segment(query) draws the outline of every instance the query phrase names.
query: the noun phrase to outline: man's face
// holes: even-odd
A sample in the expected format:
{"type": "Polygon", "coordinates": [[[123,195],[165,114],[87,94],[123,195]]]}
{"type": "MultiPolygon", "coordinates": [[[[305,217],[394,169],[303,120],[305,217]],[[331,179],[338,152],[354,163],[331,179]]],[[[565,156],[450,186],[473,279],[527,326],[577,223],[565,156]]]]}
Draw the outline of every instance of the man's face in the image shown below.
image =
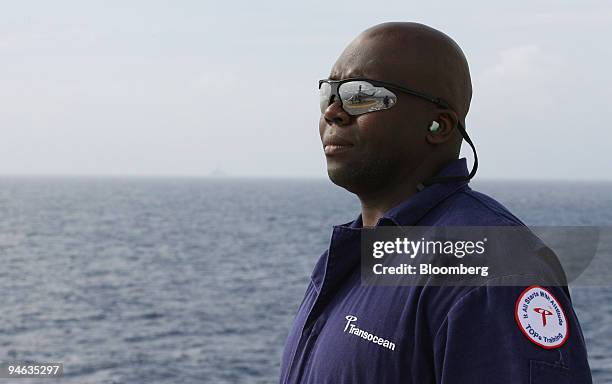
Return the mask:
{"type": "MultiPolygon", "coordinates": [[[[353,116],[349,115],[342,109],[340,100],[334,100],[321,115],[319,123],[319,130],[326,157],[328,174],[332,182],[354,193],[365,193],[383,188],[388,183],[394,183],[409,174],[420,165],[427,152],[426,136],[432,108],[429,102],[389,89],[397,95],[397,102],[392,108],[353,116]]],[[[408,86],[412,84],[404,79],[410,71],[406,65],[400,65],[403,58],[389,54],[391,47],[365,40],[357,39],[347,47],[332,68],[330,79],[338,80],[350,77],[363,77],[408,86]]]]}

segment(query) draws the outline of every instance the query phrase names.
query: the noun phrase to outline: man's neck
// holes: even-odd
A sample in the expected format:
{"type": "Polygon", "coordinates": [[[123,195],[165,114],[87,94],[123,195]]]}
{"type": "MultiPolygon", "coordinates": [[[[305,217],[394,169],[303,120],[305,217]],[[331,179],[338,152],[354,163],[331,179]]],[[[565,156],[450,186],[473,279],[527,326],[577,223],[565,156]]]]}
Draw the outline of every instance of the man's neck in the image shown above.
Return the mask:
{"type": "Polygon", "coordinates": [[[374,227],[385,212],[407,200],[417,193],[417,187],[418,181],[407,178],[399,183],[390,184],[371,193],[358,195],[361,203],[361,211],[363,227],[374,227]]]}
{"type": "Polygon", "coordinates": [[[407,174],[398,174],[395,179],[374,190],[360,193],[357,195],[361,202],[362,218],[362,223],[363,227],[374,227],[382,216],[389,210],[397,206],[417,193],[417,187],[422,181],[430,178],[437,174],[452,162],[458,160],[455,153],[445,157],[439,157],[436,163],[426,167],[422,165],[412,170],[407,174]]]}

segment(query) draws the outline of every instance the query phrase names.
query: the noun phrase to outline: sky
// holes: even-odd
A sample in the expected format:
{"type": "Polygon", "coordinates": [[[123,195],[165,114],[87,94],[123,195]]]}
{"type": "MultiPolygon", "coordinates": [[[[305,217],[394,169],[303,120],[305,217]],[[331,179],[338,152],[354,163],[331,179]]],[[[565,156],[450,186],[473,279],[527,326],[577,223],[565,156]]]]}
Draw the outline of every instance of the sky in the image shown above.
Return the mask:
{"type": "MultiPolygon", "coordinates": [[[[328,77],[331,67],[346,45],[363,30],[386,21],[413,21],[429,25],[451,36],[462,48],[470,65],[474,98],[465,124],[478,149],[480,163],[478,179],[521,179],[612,180],[612,129],[608,120],[612,97],[612,44],[612,4],[608,1],[418,1],[241,1],[22,1],[1,1],[0,32],[0,175],[80,175],[205,176],[220,174],[239,177],[327,177],[319,132],[318,79],[328,77]]],[[[472,157],[466,143],[461,153],[472,157]]]]}

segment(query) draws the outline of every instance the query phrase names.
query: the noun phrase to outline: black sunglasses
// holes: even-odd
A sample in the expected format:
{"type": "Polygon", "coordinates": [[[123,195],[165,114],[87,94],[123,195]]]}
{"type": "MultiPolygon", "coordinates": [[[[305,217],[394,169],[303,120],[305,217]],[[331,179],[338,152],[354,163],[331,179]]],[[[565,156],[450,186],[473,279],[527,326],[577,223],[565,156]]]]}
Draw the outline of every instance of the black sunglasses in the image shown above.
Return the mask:
{"type": "Polygon", "coordinates": [[[331,102],[331,96],[335,96],[341,101],[343,109],[349,114],[353,116],[365,113],[391,108],[397,102],[397,96],[389,89],[399,91],[419,97],[434,103],[443,108],[450,108],[449,104],[443,99],[405,87],[390,83],[361,77],[338,80],[323,79],[319,80],[320,102],[321,111],[323,114],[331,102]]]}
{"type": "MultiPolygon", "coordinates": [[[[332,102],[334,98],[340,100],[342,108],[346,113],[352,116],[392,108],[397,102],[397,97],[391,90],[402,92],[427,100],[445,109],[451,109],[449,104],[444,99],[437,97],[399,85],[361,77],[356,77],[339,80],[323,79],[319,81],[320,107],[322,114],[332,102]]],[[[468,180],[475,175],[478,165],[478,160],[474,144],[467,133],[461,121],[458,121],[457,126],[462,136],[470,146],[474,154],[474,165],[468,177],[457,176],[437,177],[423,182],[419,189],[437,182],[468,180]]]]}

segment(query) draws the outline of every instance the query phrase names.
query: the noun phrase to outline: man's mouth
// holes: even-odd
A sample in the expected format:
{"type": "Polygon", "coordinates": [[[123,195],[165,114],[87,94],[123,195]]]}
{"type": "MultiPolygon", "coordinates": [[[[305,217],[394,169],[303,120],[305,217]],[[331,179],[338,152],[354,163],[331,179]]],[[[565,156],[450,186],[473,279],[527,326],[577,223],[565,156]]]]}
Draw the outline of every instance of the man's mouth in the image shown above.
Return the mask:
{"type": "Polygon", "coordinates": [[[354,145],[345,145],[333,144],[329,144],[324,146],[324,153],[327,155],[333,155],[344,152],[351,149],[354,145]]]}
{"type": "Polygon", "coordinates": [[[354,145],[351,141],[340,136],[336,135],[330,135],[323,138],[323,146],[325,155],[329,156],[339,154],[347,151],[351,149],[354,145]]]}

